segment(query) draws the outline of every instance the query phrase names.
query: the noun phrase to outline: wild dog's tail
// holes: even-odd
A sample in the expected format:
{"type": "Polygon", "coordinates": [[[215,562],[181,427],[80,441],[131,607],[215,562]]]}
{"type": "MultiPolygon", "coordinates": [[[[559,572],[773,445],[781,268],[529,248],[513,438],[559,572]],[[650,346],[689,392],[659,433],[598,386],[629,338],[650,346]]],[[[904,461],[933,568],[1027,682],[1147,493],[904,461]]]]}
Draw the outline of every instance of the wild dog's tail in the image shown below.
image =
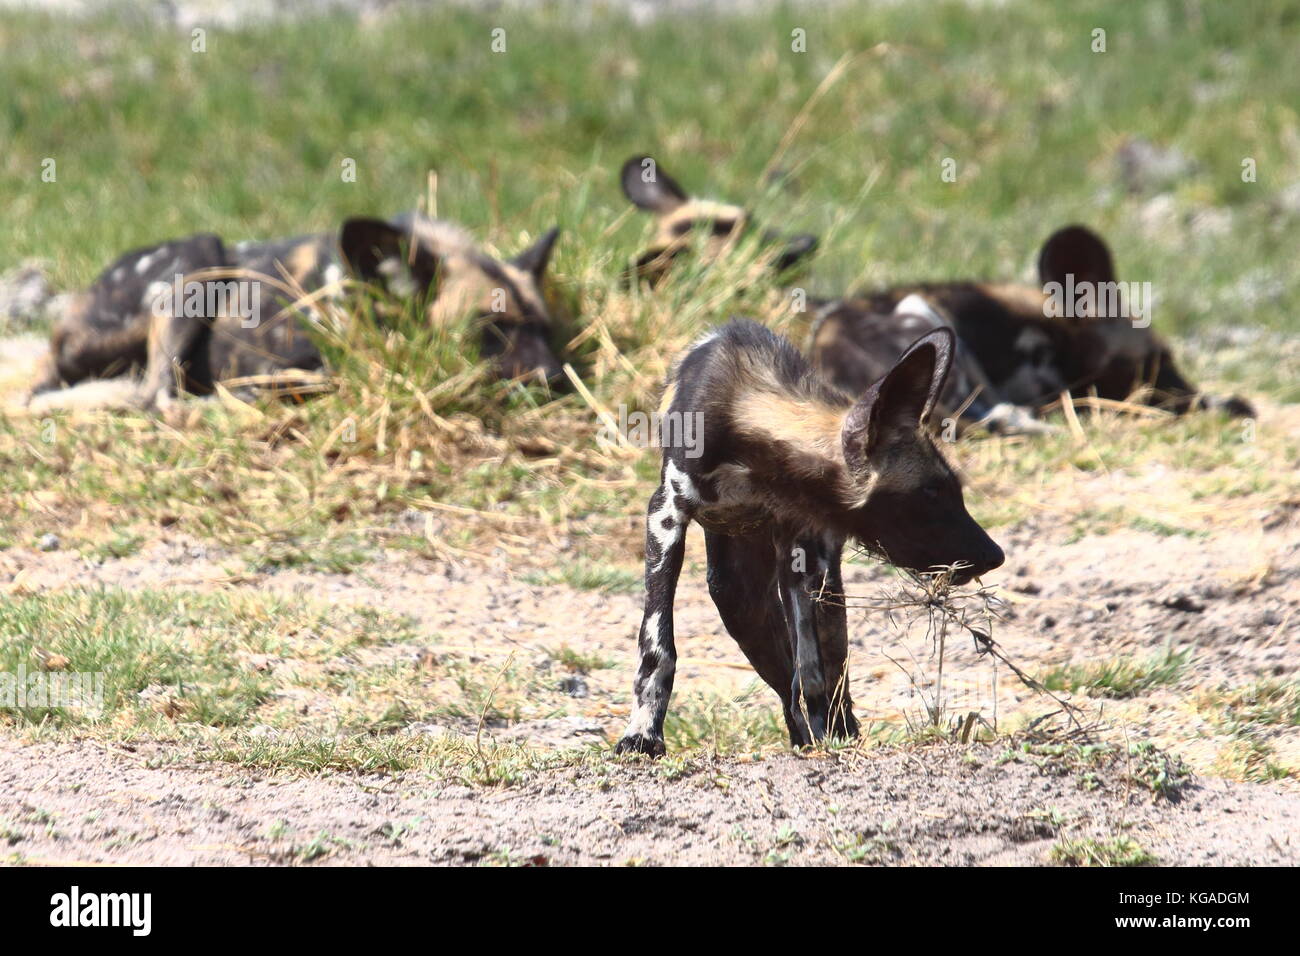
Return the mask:
{"type": "Polygon", "coordinates": [[[953,327],[951,321],[943,316],[928,300],[918,293],[910,293],[897,302],[892,311],[894,315],[913,314],[922,316],[933,322],[937,326],[953,327]]]}
{"type": "Polygon", "coordinates": [[[123,377],[115,379],[89,380],[70,387],[41,392],[31,396],[25,404],[5,409],[6,415],[38,417],[55,412],[137,409],[141,407],[140,383],[133,378],[123,377]]]}
{"type": "Polygon", "coordinates": [[[38,417],[57,411],[68,411],[134,407],[133,398],[139,385],[129,378],[94,380],[68,388],[57,388],[59,375],[53,368],[53,361],[47,340],[33,336],[0,340],[0,417],[38,417]],[[39,370],[36,382],[32,380],[33,367],[39,370]]]}

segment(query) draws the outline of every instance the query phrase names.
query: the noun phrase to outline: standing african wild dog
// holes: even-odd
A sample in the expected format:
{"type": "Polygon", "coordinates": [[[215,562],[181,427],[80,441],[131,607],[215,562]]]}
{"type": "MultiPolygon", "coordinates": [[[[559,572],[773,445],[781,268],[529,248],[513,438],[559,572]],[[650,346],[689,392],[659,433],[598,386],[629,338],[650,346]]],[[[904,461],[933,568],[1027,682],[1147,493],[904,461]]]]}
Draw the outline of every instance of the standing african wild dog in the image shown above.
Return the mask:
{"type": "MultiPolygon", "coordinates": [[[[632,266],[637,278],[654,285],[662,279],[678,256],[694,248],[699,236],[704,235],[703,253],[711,260],[737,241],[753,226],[752,219],[742,207],[720,202],[692,198],[650,156],[633,156],[625,162],[619,175],[624,194],[634,205],[656,216],[656,236],[632,266]]],[[[777,249],[771,265],[778,272],[790,269],[816,249],[817,237],[806,234],[787,236],[766,229],[761,236],[763,244],[777,249]]]]}
{"type": "Polygon", "coordinates": [[[226,244],[214,235],[200,235],[129,252],[108,267],[55,328],[48,363],[33,387],[32,395],[85,379],[119,375],[145,367],[140,401],[148,406],[169,399],[179,382],[190,392],[206,394],[217,381],[294,369],[321,369],[323,357],[303,326],[321,322],[318,301],[340,301],[351,279],[378,285],[398,298],[425,297],[428,322],[442,323],[471,313],[481,325],[481,353],[504,379],[535,375],[558,381],[563,373],[549,343],[550,319],[540,285],[558,231],[553,229],[513,260],[500,262],[483,252],[459,226],[411,213],[389,221],[366,218],[347,219],[337,236],[326,234],[279,241],[226,244]]]}
{"type": "Polygon", "coordinates": [[[921,338],[856,401],[822,380],[786,340],[750,320],[735,320],[689,348],[671,373],[661,410],[673,416],[700,415],[704,438],[693,458],[682,448],[664,447],[661,483],[650,499],[647,516],[645,611],[639,635],[640,662],[635,681],[635,708],[618,752],[664,753],[663,725],[674,678],[673,606],[689,522],[698,521],[705,530],[709,589],[726,627],[760,675],[780,696],[792,744],[804,745],[831,735],[857,734],[848,688],[846,615],[840,571],[842,548],[849,537],[898,566],[919,570],[962,563],[954,578],[958,584],[1001,565],[1004,554],[965,510],[959,481],[935,446],[926,424],[951,365],[954,335],[940,328],[921,338]]]}

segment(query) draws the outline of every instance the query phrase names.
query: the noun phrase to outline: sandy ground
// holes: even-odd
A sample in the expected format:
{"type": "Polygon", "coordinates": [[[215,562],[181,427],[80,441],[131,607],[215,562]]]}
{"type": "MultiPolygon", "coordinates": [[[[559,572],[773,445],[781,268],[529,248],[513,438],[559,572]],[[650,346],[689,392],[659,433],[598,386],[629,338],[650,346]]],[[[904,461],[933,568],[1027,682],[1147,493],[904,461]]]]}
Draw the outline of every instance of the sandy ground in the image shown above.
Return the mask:
{"type": "Polygon", "coordinates": [[[1202,779],[1184,787],[1175,802],[1156,803],[1120,786],[1086,792],[1072,780],[1024,763],[998,763],[994,753],[937,750],[852,759],[777,757],[753,764],[718,762],[671,781],[647,767],[557,772],[514,789],[490,791],[419,780],[277,780],[187,767],[149,768],[150,752],[0,742],[0,811],[36,822],[18,845],[30,863],[281,864],[461,864],[486,862],[548,864],[826,864],[847,862],[953,865],[1042,864],[1063,830],[1074,838],[1124,833],[1163,862],[1189,865],[1294,864],[1300,861],[1300,798],[1265,787],[1202,779]]]}
{"type": "MultiPolygon", "coordinates": [[[[1043,863],[1059,839],[1132,837],[1164,863],[1300,863],[1300,793],[1290,781],[1255,786],[1193,775],[1171,802],[1127,783],[1121,765],[1098,772],[1099,790],[1045,762],[1001,762],[1002,744],[965,751],[940,747],[814,758],[780,755],[758,762],[707,760],[677,778],[637,766],[547,771],[521,786],[497,791],[442,783],[420,775],[288,779],[180,758],[168,745],[33,744],[6,735],[0,738],[0,814],[22,859],[30,862],[301,863],[335,862],[772,863],[1043,863]]],[[[1191,683],[1236,685],[1266,674],[1295,673],[1300,565],[1294,522],[1254,538],[1185,539],[1129,532],[1062,545],[1041,542],[1026,528],[1004,540],[1014,560],[995,577],[1013,600],[998,639],[1020,664],[1038,672],[1053,662],[1149,652],[1169,640],[1198,648],[1191,683]]],[[[525,583],[499,569],[451,569],[400,554],[350,575],[290,571],[232,579],[225,562],[193,542],[163,541],[129,558],[96,564],[68,552],[0,551],[0,580],[34,591],[74,584],[159,588],[257,588],[409,613],[438,638],[434,651],[486,662],[531,658],[562,643],[616,662],[587,676],[591,691],[575,716],[486,727],[485,737],[553,747],[610,744],[625,719],[639,598],[525,583]]],[[[699,573],[688,576],[679,601],[680,693],[742,691],[753,676],[718,625],[699,573]]],[[[1167,688],[1135,701],[1109,703],[1110,734],[1153,739],[1204,773],[1213,769],[1214,731],[1167,688]]],[[[859,717],[893,719],[920,706],[907,679],[882,656],[889,648],[887,627],[857,614],[853,692],[859,717]]],[[[962,644],[949,659],[951,706],[988,708],[989,666],[962,644]]],[[[1003,677],[998,690],[1001,712],[1045,712],[1049,705],[1003,677]]],[[[877,578],[871,568],[855,568],[850,578],[865,588],[877,578]]]]}

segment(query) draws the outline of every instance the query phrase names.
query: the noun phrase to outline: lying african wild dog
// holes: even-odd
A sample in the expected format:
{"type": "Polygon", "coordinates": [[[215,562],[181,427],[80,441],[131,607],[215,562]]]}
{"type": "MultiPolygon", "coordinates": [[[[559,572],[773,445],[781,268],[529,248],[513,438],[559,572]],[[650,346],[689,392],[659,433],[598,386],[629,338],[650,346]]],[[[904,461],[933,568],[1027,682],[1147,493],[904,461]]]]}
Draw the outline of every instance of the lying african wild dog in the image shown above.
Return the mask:
{"type": "Polygon", "coordinates": [[[1234,416],[1251,416],[1255,412],[1245,400],[1202,395],[1178,370],[1167,345],[1149,329],[1149,315],[1137,316],[1132,301],[1108,294],[1118,288],[1109,250],[1100,236],[1077,224],[1057,230],[1043,245],[1038,258],[1040,286],[967,282],[943,282],[904,286],[865,296],[816,303],[810,349],[812,361],[838,386],[856,395],[869,385],[918,335],[938,326],[951,326],[958,335],[958,370],[939,401],[940,418],[950,418],[972,395],[976,396],[960,415],[963,424],[982,422],[995,429],[1034,430],[1033,414],[1068,391],[1074,398],[1089,395],[1119,401],[1133,397],[1145,404],[1183,414],[1193,410],[1217,409],[1234,416]],[[1085,309],[1065,308],[1059,298],[1077,289],[1085,309]]]}
{"type": "Polygon", "coordinates": [[[486,254],[456,225],[410,213],[389,221],[359,217],[345,221],[338,235],[323,234],[278,241],[225,244],[217,235],[198,235],[128,252],[107,268],[54,329],[48,364],[32,388],[32,395],[86,379],[110,377],[145,368],[139,401],[148,406],[169,400],[179,381],[189,393],[206,394],[220,381],[293,369],[314,370],[323,367],[323,356],[302,325],[321,321],[314,302],[342,298],[348,278],[376,284],[402,299],[424,296],[429,323],[449,321],[471,313],[482,323],[481,353],[504,379],[536,375],[558,382],[563,372],[549,344],[550,319],[540,285],[558,231],[553,228],[523,253],[504,263],[486,254]],[[194,292],[194,309],[185,301],[194,292]]]}
{"type": "MultiPolygon", "coordinates": [[[[711,261],[737,242],[754,224],[745,209],[735,205],[690,197],[650,156],[638,155],[628,159],[621,168],[620,179],[624,194],[633,205],[656,216],[656,233],[648,248],[638,257],[633,266],[635,276],[653,286],[662,280],[677,257],[695,247],[700,236],[704,234],[703,254],[711,261]]],[[[787,236],[766,229],[760,238],[765,246],[778,247],[771,264],[778,273],[790,269],[815,250],[818,238],[807,234],[787,236]]]]}
{"type": "MultiPolygon", "coordinates": [[[[1046,308],[1049,282],[1072,288],[1116,282],[1110,252],[1099,236],[1079,225],[1060,229],[1045,242],[1038,259],[1042,287],[962,281],[925,283],[861,296],[807,299],[813,318],[808,350],[814,364],[847,393],[858,394],[891,367],[910,342],[935,327],[952,326],[958,337],[953,372],[937,407],[936,426],[960,410],[959,425],[983,424],[992,431],[1031,432],[1049,428],[1034,416],[1066,390],[1080,398],[1094,391],[1101,399],[1124,400],[1137,393],[1142,402],[1181,413],[1208,408],[1239,416],[1253,415],[1253,408],[1242,399],[1201,395],[1179,372],[1166,345],[1148,328],[1136,326],[1124,310],[1093,309],[1090,313],[1051,317],[1046,308]]],[[[656,237],[636,262],[636,269],[654,285],[663,279],[676,259],[693,247],[689,236],[700,227],[711,231],[705,254],[715,255],[745,217],[739,206],[692,199],[647,156],[627,160],[621,172],[625,192],[634,204],[659,215],[656,237]],[[644,182],[642,169],[654,171],[658,181],[644,182]]],[[[802,235],[777,257],[776,265],[783,269],[815,249],[816,238],[802,235]]]]}
{"type": "Polygon", "coordinates": [[[671,373],[661,408],[672,415],[700,415],[704,438],[693,458],[682,448],[664,447],[661,483],[647,506],[646,599],[639,639],[640,664],[635,681],[635,709],[617,752],[664,753],[663,726],[674,678],[673,603],[690,521],[698,521],[705,530],[709,589],[726,627],[762,678],[780,695],[792,745],[807,745],[828,735],[856,735],[848,688],[846,615],[840,569],[842,549],[849,537],[899,566],[924,571],[943,565],[965,565],[953,575],[958,584],[1001,565],[1004,554],[965,510],[959,481],[937,449],[926,424],[950,368],[954,334],[942,327],[921,338],[856,401],[822,380],[788,341],[752,321],[734,320],[689,348],[671,373]]]}

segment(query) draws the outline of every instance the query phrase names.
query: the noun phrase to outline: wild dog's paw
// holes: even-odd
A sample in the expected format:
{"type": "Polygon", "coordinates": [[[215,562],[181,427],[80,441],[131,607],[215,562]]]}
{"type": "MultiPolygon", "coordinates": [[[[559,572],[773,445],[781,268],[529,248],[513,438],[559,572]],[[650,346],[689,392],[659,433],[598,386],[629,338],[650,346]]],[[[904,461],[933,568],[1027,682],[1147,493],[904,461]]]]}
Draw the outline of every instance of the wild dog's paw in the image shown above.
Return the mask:
{"type": "Polygon", "coordinates": [[[860,734],[859,724],[851,711],[846,708],[840,708],[832,712],[829,734],[832,738],[849,739],[857,738],[860,734]]]}
{"type": "Polygon", "coordinates": [[[1250,403],[1236,396],[1223,397],[1217,396],[1202,396],[1199,403],[1200,409],[1215,410],[1220,411],[1230,417],[1249,418],[1255,417],[1255,410],[1250,403]]]}
{"type": "Polygon", "coordinates": [[[665,743],[662,737],[653,737],[642,734],[628,734],[619,741],[615,748],[615,754],[629,754],[640,753],[655,757],[663,756],[666,751],[665,743]]]}
{"type": "Polygon", "coordinates": [[[991,434],[1017,435],[1050,434],[1060,430],[1055,425],[1035,418],[1032,409],[1007,403],[998,403],[980,422],[991,434]]]}

